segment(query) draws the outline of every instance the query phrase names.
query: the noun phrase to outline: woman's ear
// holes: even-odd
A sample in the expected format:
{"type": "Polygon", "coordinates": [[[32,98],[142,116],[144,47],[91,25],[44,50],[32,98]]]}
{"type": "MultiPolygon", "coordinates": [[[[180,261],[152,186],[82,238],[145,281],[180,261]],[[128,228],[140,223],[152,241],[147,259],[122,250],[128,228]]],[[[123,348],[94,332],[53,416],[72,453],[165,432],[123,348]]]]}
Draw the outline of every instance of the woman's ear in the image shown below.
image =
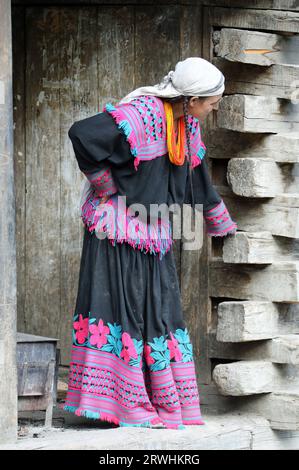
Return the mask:
{"type": "Polygon", "coordinates": [[[196,104],[197,100],[198,102],[198,97],[194,96],[190,98],[189,103],[196,104]]]}
{"type": "Polygon", "coordinates": [[[198,105],[198,97],[191,97],[188,104],[190,105],[188,106],[192,109],[197,103],[198,105]]]}

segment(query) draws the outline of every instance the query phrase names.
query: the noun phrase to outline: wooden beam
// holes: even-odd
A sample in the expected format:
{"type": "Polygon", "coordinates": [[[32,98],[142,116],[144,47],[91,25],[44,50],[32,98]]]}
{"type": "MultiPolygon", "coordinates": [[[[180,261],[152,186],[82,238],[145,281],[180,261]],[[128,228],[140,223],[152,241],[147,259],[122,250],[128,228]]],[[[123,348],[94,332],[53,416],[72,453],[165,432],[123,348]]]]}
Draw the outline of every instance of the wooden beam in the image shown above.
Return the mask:
{"type": "Polygon", "coordinates": [[[299,27],[299,12],[268,10],[227,8],[219,7],[208,7],[208,23],[211,25],[220,27],[241,28],[268,31],[273,31],[293,33],[298,33],[299,27]]]}
{"type": "Polygon", "coordinates": [[[245,4],[244,1],[240,0],[204,0],[204,4],[212,6],[220,6],[237,7],[249,9],[251,8],[258,9],[284,10],[297,11],[299,10],[298,4],[296,0],[247,0],[245,4]]]}
{"type": "Polygon", "coordinates": [[[274,262],[275,258],[275,251],[276,246],[272,234],[266,231],[262,232],[247,232],[237,231],[234,237],[229,237],[224,240],[223,247],[223,261],[226,263],[235,263],[258,264],[270,264],[274,262]]]}
{"type": "Polygon", "coordinates": [[[207,147],[208,156],[214,159],[224,159],[249,157],[256,158],[270,158],[277,162],[286,163],[299,163],[299,134],[295,132],[279,133],[276,134],[246,133],[219,128],[210,130],[202,137],[207,147]]]}
{"type": "Polygon", "coordinates": [[[289,37],[271,33],[266,33],[258,31],[244,30],[232,28],[223,28],[219,31],[215,31],[213,35],[215,52],[217,56],[224,58],[230,61],[267,66],[275,64],[286,64],[299,65],[298,51],[299,45],[299,37],[295,36],[289,37]]]}
{"type": "Polygon", "coordinates": [[[13,157],[13,108],[12,85],[12,42],[11,19],[11,7],[10,0],[1,0],[0,5],[0,42],[1,46],[0,63],[0,186],[1,190],[0,205],[0,316],[1,324],[0,339],[0,442],[3,443],[17,440],[17,379],[16,346],[17,300],[15,216],[14,164],[13,157]]]}
{"type": "Polygon", "coordinates": [[[215,66],[221,70],[225,77],[225,94],[235,94],[237,93],[262,96],[270,96],[287,99],[292,99],[295,90],[295,86],[299,81],[299,65],[273,65],[268,67],[264,67],[256,65],[229,61],[220,57],[215,57],[212,61],[215,66]]]}
{"type": "Polygon", "coordinates": [[[263,133],[295,132],[299,132],[299,114],[297,110],[297,105],[291,102],[272,97],[255,96],[242,94],[224,96],[220,104],[217,114],[217,123],[219,127],[242,132],[263,133]]]}
{"type": "Polygon", "coordinates": [[[213,297],[228,297],[232,299],[253,300],[261,300],[277,302],[299,303],[299,263],[295,261],[291,262],[279,262],[264,266],[233,264],[224,263],[220,260],[213,260],[210,265],[210,295],[213,297]]]}
{"type": "Polygon", "coordinates": [[[283,390],[281,391],[276,391],[270,394],[267,401],[270,401],[267,405],[267,418],[269,422],[272,429],[281,430],[292,430],[294,431],[299,430],[299,395],[298,390],[289,391],[287,390],[283,390]]]}
{"type": "Polygon", "coordinates": [[[220,186],[215,185],[220,195],[224,198],[233,219],[237,221],[239,230],[251,232],[258,231],[268,231],[274,235],[291,238],[299,238],[299,193],[292,194],[282,193],[273,198],[263,199],[253,199],[235,196],[228,187],[220,186]]]}
{"type": "Polygon", "coordinates": [[[298,366],[299,362],[299,338],[298,334],[278,335],[270,339],[251,340],[251,341],[239,343],[235,342],[219,342],[214,332],[209,334],[210,356],[212,358],[236,360],[261,360],[279,364],[290,364],[298,366]]]}

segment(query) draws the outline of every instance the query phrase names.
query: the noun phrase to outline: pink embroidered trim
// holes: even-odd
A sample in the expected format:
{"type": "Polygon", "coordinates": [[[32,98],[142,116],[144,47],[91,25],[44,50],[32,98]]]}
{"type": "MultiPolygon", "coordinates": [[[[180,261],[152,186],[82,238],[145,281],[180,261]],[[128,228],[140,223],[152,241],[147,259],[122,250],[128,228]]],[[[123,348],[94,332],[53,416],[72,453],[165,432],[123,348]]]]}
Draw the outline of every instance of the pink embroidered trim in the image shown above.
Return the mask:
{"type": "Polygon", "coordinates": [[[158,218],[156,222],[150,223],[143,222],[141,219],[130,215],[123,199],[116,194],[112,195],[104,204],[101,204],[101,198],[96,195],[94,191],[89,196],[82,207],[81,217],[84,224],[90,232],[94,232],[97,234],[106,233],[110,242],[114,247],[116,243],[121,243],[125,242],[131,245],[135,250],[136,248],[146,253],[159,254],[160,259],[169,251],[173,243],[170,219],[166,219],[158,218]]]}
{"type": "Polygon", "coordinates": [[[160,423],[171,429],[178,429],[181,425],[205,424],[201,417],[200,402],[196,380],[194,362],[183,363],[170,363],[170,366],[162,371],[153,371],[147,370],[143,373],[136,367],[131,367],[131,372],[121,359],[112,354],[102,351],[93,351],[83,347],[73,346],[71,356],[68,389],[65,403],[59,406],[63,409],[89,418],[105,420],[121,426],[139,426],[160,423]]]}
{"type": "Polygon", "coordinates": [[[213,208],[207,211],[204,211],[203,214],[207,227],[207,234],[210,236],[224,236],[230,233],[232,234],[236,233],[237,228],[237,224],[232,220],[225,204],[222,199],[219,204],[213,208]]]}
{"type": "MultiPolygon", "coordinates": [[[[135,99],[128,103],[113,106],[110,102],[102,110],[109,112],[119,126],[123,131],[130,146],[131,153],[135,157],[134,164],[136,170],[140,161],[151,160],[168,153],[166,130],[166,120],[163,102],[159,97],[145,95],[135,99]]],[[[193,168],[200,164],[205,154],[206,149],[205,145],[202,141],[199,120],[190,115],[188,115],[188,122],[190,133],[190,139],[191,161],[193,168]]]]}
{"type": "Polygon", "coordinates": [[[107,165],[105,168],[99,171],[91,173],[83,172],[95,190],[96,194],[101,197],[114,194],[117,192],[117,188],[114,182],[112,175],[111,168],[107,165]]]}

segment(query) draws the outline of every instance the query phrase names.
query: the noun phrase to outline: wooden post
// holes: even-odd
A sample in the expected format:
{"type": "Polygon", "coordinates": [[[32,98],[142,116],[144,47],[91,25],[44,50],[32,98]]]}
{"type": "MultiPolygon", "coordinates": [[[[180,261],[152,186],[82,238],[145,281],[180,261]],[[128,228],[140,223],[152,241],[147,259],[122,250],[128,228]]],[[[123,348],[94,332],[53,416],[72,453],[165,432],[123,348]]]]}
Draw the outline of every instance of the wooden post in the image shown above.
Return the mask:
{"type": "Polygon", "coordinates": [[[13,117],[12,94],[12,50],[11,27],[11,0],[1,0],[0,5],[0,42],[1,46],[0,65],[0,186],[1,190],[0,203],[0,318],[1,325],[0,332],[0,443],[16,440],[17,436],[17,384],[16,361],[16,255],[15,232],[15,207],[14,184],[13,147],[13,117]]]}

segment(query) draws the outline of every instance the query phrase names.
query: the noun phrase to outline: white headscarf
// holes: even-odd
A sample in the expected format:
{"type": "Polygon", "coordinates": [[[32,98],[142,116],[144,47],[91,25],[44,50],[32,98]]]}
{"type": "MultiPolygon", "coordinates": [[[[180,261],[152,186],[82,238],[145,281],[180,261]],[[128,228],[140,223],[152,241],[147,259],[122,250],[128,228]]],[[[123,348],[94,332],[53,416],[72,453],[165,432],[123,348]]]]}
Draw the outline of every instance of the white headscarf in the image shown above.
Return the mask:
{"type": "Polygon", "coordinates": [[[173,98],[181,95],[188,96],[213,96],[222,94],[225,88],[224,83],[225,79],[223,74],[218,68],[208,61],[200,57],[190,57],[177,63],[174,71],[172,70],[165,76],[161,82],[153,86],[145,86],[136,89],[120,100],[119,104],[127,103],[138,96],[145,95],[149,95],[164,98],[173,98]]]}

